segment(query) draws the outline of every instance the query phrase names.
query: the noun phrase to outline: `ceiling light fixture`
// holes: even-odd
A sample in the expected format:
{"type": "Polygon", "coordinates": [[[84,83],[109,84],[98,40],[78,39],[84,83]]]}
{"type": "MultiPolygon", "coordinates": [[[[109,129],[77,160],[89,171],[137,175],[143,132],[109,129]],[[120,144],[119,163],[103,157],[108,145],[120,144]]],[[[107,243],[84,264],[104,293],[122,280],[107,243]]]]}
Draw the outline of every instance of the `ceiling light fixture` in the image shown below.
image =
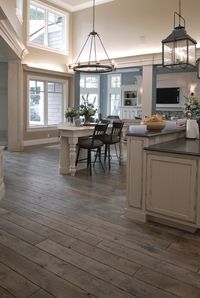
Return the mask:
{"type": "Polygon", "coordinates": [[[181,0],[179,0],[179,13],[175,12],[174,13],[174,29],[172,32],[166,39],[162,40],[162,65],[167,67],[171,67],[172,68],[177,66],[186,67],[190,66],[195,67],[196,65],[196,46],[197,42],[191,37],[188,35],[185,29],[185,20],[181,15],[181,0]],[[179,21],[178,26],[176,26],[176,22],[177,16],[179,21]]]}
{"type": "Polygon", "coordinates": [[[68,69],[72,69],[76,72],[97,73],[105,73],[110,72],[116,69],[116,64],[113,59],[112,61],[109,57],[100,37],[98,33],[94,30],[95,24],[95,0],[93,0],[93,29],[89,34],[78,56],[74,65],[68,65],[68,69]],[[102,48],[107,60],[108,60],[108,63],[101,63],[97,56],[97,45],[98,45],[102,48]],[[88,51],[89,55],[88,60],[86,63],[81,63],[80,60],[82,54],[87,44],[89,45],[89,49],[88,51]]]}

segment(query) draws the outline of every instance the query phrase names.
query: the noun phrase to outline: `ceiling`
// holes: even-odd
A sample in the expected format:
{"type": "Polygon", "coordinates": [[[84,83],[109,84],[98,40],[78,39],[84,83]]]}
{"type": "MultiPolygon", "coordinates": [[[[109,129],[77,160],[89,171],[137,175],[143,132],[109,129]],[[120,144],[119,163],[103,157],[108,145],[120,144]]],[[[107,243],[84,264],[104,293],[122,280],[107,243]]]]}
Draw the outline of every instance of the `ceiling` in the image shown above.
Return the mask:
{"type": "MultiPolygon", "coordinates": [[[[91,7],[92,7],[93,3],[93,0],[49,0],[49,2],[59,5],[61,7],[73,12],[76,11],[91,7]]],[[[96,0],[95,3],[95,5],[98,5],[113,1],[115,0],[96,0]]]]}

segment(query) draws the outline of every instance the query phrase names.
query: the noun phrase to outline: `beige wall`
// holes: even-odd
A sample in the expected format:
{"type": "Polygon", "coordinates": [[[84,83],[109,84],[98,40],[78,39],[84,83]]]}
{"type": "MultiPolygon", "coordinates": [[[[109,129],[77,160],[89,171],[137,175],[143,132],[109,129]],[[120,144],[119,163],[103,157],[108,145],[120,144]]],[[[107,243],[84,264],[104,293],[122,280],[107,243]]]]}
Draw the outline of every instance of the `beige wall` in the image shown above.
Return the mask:
{"type": "MultiPolygon", "coordinates": [[[[173,17],[174,11],[178,11],[178,1],[172,0],[115,0],[115,1],[102,5],[96,6],[96,24],[95,28],[102,38],[104,44],[111,58],[130,56],[140,53],[157,52],[161,52],[161,40],[167,37],[173,29],[173,17]]],[[[92,28],[92,8],[73,13],[73,40],[74,58],[76,58],[88,34],[92,28]]],[[[200,0],[182,0],[182,14],[186,21],[186,27],[187,33],[197,40],[200,46],[199,14],[200,8],[200,0]]]]}

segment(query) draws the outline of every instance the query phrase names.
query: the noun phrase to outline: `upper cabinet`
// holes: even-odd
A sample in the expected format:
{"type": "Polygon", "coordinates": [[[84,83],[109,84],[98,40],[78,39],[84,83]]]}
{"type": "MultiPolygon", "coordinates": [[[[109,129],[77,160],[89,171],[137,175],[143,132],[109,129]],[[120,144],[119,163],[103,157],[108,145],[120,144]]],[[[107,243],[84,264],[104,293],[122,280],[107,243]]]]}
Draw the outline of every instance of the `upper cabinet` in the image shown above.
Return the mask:
{"type": "Polygon", "coordinates": [[[123,86],[122,87],[122,106],[137,106],[138,104],[138,86],[136,85],[125,85],[123,86]]]}

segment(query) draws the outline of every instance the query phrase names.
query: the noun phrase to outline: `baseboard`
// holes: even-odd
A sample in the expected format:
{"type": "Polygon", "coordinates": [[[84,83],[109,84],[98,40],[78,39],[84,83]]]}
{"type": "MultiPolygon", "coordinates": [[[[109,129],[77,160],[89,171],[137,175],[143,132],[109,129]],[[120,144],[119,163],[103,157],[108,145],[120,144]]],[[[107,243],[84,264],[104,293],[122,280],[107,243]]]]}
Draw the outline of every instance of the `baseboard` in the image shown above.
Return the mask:
{"type": "Polygon", "coordinates": [[[27,140],[23,141],[23,143],[24,147],[38,145],[46,144],[59,143],[59,137],[55,137],[51,138],[39,139],[27,140]]]}

